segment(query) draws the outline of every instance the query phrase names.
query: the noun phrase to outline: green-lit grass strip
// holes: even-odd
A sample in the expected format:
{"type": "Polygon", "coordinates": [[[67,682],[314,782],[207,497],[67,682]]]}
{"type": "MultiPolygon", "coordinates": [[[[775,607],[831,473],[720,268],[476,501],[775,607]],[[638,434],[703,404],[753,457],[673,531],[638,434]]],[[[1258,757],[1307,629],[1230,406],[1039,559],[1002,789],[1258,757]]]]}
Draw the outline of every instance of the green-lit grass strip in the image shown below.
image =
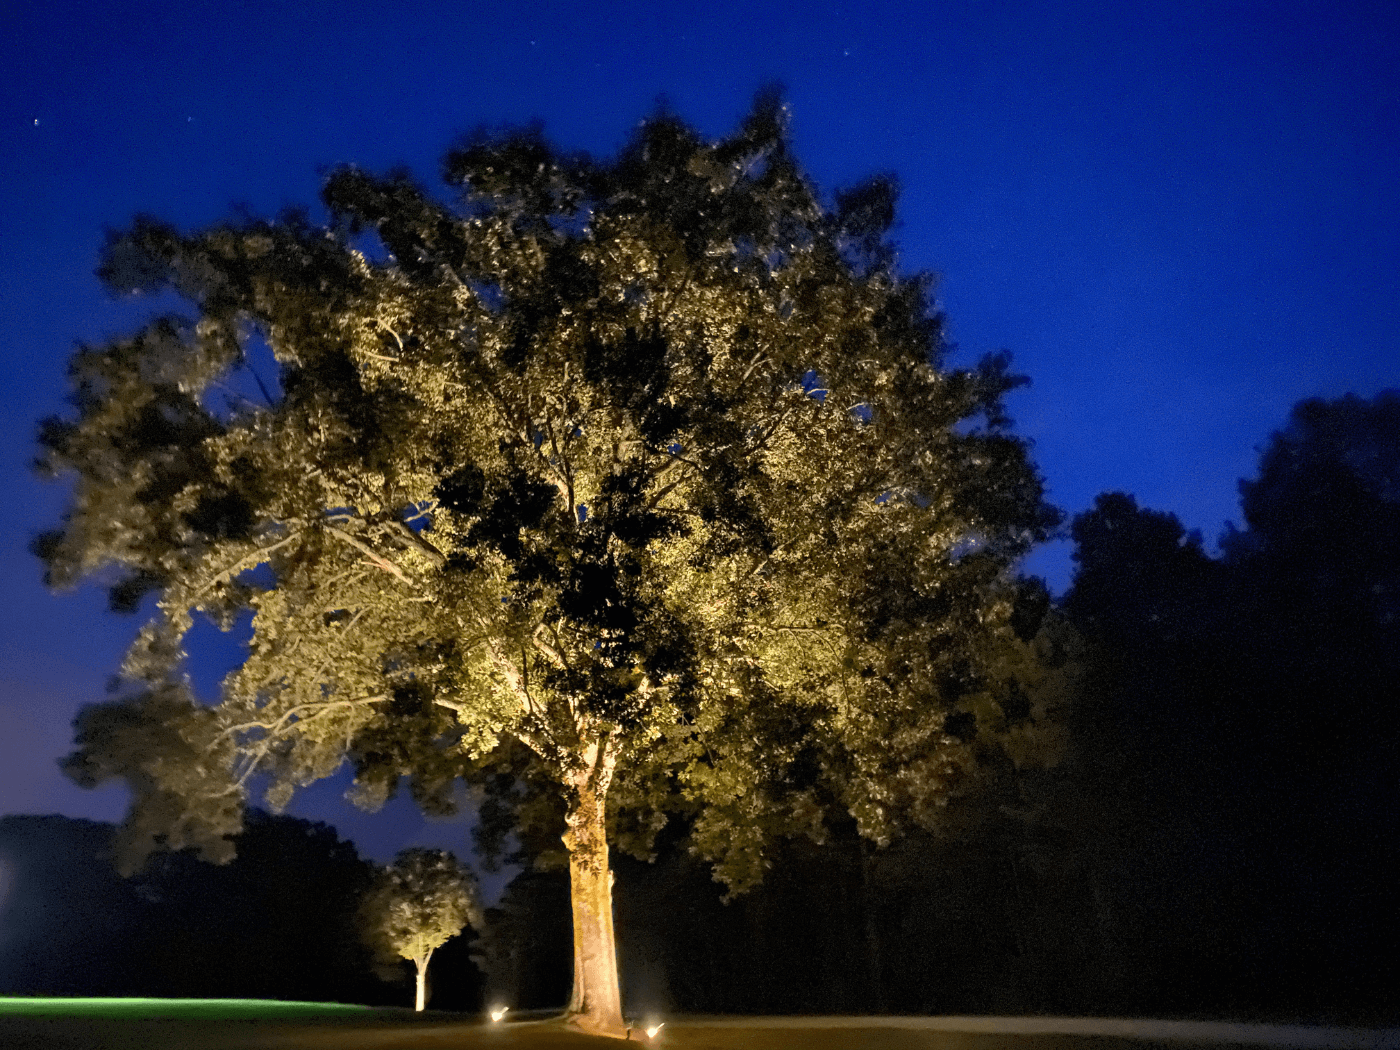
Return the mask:
{"type": "Polygon", "coordinates": [[[245,999],[84,998],[37,997],[0,997],[0,1016],[65,1016],[89,1018],[132,1019],[243,1019],[324,1016],[339,1014],[363,1015],[373,1012],[371,1007],[333,1003],[245,999]]]}

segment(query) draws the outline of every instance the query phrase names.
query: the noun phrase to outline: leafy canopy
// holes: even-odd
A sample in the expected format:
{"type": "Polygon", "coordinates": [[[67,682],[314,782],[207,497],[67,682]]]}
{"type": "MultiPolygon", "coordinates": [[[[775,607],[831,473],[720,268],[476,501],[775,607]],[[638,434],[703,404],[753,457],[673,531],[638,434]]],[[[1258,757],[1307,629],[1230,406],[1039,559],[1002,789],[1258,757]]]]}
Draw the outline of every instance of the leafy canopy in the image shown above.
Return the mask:
{"type": "Polygon", "coordinates": [[[401,851],[392,863],[381,870],[360,905],[361,930],[369,943],[381,951],[425,966],[434,951],[468,926],[483,929],[484,920],[471,875],[451,853],[433,849],[413,848],[401,851]]]}
{"type": "Polygon", "coordinates": [[[116,291],[175,290],[191,313],[158,318],[134,338],[80,351],[71,363],[73,415],[44,423],[42,466],[77,481],[63,527],[36,542],[54,586],[109,572],[114,607],[135,608],[149,591],[159,602],[122,669],[138,691],[82,715],[70,773],[88,783],[125,776],[136,792],[127,830],[129,864],[156,845],[226,851],[246,794],[266,774],[271,806],[351,759],[360,803],[379,803],[406,773],[421,804],[444,808],[454,776],[488,777],[510,767],[566,786],[579,769],[617,766],[609,807],[630,814],[614,831],[642,853],[672,804],[690,812],[696,843],[737,886],[759,877],[765,834],[808,831],[853,816],[864,834],[884,840],[904,813],[928,823],[965,763],[978,726],[1005,732],[1006,653],[1016,646],[1008,568],[1058,521],[1000,402],[1018,384],[1004,355],[952,369],[927,275],[899,275],[890,241],[896,185],[882,176],[822,203],[791,155],[780,100],[762,94],[737,133],[711,143],[665,112],[647,121],[613,161],[559,153],[535,130],[473,137],[448,153],[442,172],[456,199],[440,201],[405,176],[339,168],[324,184],[325,225],[297,213],[183,233],[147,217],[109,241],[101,274],[116,291]],[[227,628],[251,614],[250,650],[212,708],[195,703],[180,675],[183,640],[198,613],[227,628]],[[266,348],[277,376],[252,369],[266,348]]]}

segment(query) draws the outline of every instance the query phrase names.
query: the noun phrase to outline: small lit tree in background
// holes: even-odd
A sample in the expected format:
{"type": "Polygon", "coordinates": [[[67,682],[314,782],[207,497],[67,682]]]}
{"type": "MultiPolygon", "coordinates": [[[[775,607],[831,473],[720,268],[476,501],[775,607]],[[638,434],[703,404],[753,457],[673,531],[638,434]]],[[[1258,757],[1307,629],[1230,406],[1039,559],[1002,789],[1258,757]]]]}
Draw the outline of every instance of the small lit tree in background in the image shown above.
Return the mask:
{"type": "Polygon", "coordinates": [[[415,1011],[426,1008],[426,972],[434,951],[469,925],[480,930],[484,921],[471,874],[450,852],[412,847],[399,853],[392,864],[382,870],[361,906],[362,935],[378,951],[413,961],[416,969],[415,1011]]]}

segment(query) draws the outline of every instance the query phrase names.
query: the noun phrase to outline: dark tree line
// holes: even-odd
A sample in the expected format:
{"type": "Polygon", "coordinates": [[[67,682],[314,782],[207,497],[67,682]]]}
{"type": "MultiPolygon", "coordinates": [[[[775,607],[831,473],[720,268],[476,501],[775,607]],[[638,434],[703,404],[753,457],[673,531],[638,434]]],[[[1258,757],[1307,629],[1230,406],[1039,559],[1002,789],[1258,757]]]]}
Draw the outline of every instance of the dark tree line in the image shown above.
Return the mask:
{"type": "MultiPolygon", "coordinates": [[[[186,852],[161,854],[133,879],[119,877],[112,863],[115,828],[108,824],[55,816],[0,817],[0,859],[7,874],[4,900],[0,904],[0,994],[255,998],[405,1005],[409,973],[377,965],[357,923],[356,911],[375,871],[327,826],[253,810],[238,841],[238,858],[226,866],[209,865],[186,852]]],[[[435,1009],[479,1009],[483,979],[469,958],[471,930],[446,944],[435,960],[435,1009]]]]}
{"type": "Polygon", "coordinates": [[[1210,558],[1172,515],[1142,509],[1122,493],[1106,495],[1073,523],[1078,571],[1065,607],[1097,652],[1095,671],[1079,713],[1078,773],[1094,798],[1103,856],[1098,862],[1112,899],[1171,960],[1164,987],[1182,1003],[1208,996],[1243,1010],[1284,1003],[1306,1013],[1392,1011],[1397,835],[1397,678],[1400,656],[1400,396],[1388,391],[1367,402],[1355,397],[1301,402],[1262,454],[1259,477],[1240,483],[1245,527],[1222,536],[1220,558],[1210,558]]]}

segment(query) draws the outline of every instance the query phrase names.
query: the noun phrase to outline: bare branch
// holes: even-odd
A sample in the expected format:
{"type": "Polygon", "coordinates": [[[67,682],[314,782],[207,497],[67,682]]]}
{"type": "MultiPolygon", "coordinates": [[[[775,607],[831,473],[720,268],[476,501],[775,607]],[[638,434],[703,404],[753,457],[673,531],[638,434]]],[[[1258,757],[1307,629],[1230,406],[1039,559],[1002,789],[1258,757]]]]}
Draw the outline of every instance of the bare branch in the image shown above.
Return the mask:
{"type": "Polygon", "coordinates": [[[541,633],[549,629],[547,624],[541,623],[536,629],[531,638],[532,645],[539,651],[561,666],[567,668],[568,664],[560,650],[541,638],[541,633]]]}
{"type": "Polygon", "coordinates": [[[403,582],[412,586],[412,582],[407,576],[397,565],[385,558],[369,546],[350,534],[334,526],[324,525],[327,531],[364,553],[373,565],[391,574],[403,582]]]}
{"type": "Polygon", "coordinates": [[[241,773],[237,775],[233,789],[240,790],[269,754],[273,745],[286,734],[339,708],[371,704],[391,699],[386,694],[350,700],[306,703],[294,706],[274,723],[251,722],[231,727],[220,733],[216,740],[239,731],[249,731],[259,728],[269,729],[268,734],[259,741],[256,750],[247,757],[247,764],[241,773]],[[312,714],[289,722],[291,717],[300,711],[315,708],[312,714]]]}
{"type": "MultiPolygon", "coordinates": [[[[552,420],[547,418],[545,424],[553,453],[557,461],[562,464],[568,510],[571,524],[576,525],[578,520],[575,505],[575,498],[573,474],[568,457],[561,451],[554,428],[552,420]]],[[[567,388],[568,374],[568,365],[566,361],[564,369],[564,383],[567,388]]]]}
{"type": "Polygon", "coordinates": [[[300,533],[294,532],[277,542],[251,552],[216,574],[192,596],[192,601],[201,597],[221,582],[229,580],[248,568],[252,568],[266,560],[267,556],[296,539],[300,533]]]}
{"type": "Polygon", "coordinates": [[[683,479],[678,478],[655,492],[649,499],[647,503],[647,509],[654,509],[658,507],[663,499],[680,484],[683,479]]]}
{"type": "Polygon", "coordinates": [[[763,351],[759,351],[754,357],[740,379],[740,386],[747,381],[760,363],[767,361],[763,351]]]}
{"type": "Polygon", "coordinates": [[[251,731],[255,729],[264,729],[269,731],[269,736],[276,736],[323,714],[332,709],[350,706],[356,706],[381,702],[391,699],[386,693],[348,700],[301,703],[292,707],[274,722],[249,721],[228,727],[221,732],[216,739],[221,739],[239,732],[251,731]],[[317,713],[305,718],[297,718],[295,722],[288,721],[302,711],[315,708],[317,713]]]}
{"type": "Polygon", "coordinates": [[[749,620],[740,622],[741,626],[755,627],[793,632],[834,633],[842,633],[846,630],[842,625],[835,624],[823,626],[795,624],[769,623],[749,620]]]}

